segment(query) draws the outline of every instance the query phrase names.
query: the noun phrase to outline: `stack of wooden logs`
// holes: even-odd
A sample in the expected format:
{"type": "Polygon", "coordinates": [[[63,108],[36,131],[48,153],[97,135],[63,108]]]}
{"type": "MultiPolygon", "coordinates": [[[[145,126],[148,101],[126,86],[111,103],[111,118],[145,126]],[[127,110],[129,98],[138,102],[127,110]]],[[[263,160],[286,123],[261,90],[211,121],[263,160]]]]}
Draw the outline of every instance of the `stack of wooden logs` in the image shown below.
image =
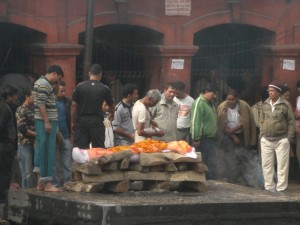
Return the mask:
{"type": "Polygon", "coordinates": [[[92,160],[85,164],[73,163],[72,168],[73,175],[71,181],[65,183],[64,190],[79,192],[113,192],[118,193],[130,191],[155,190],[163,190],[194,191],[201,192],[206,190],[205,184],[205,171],[207,171],[207,166],[202,163],[201,153],[197,153],[197,158],[195,159],[176,153],[171,152],[167,153],[141,153],[134,156],[130,150],[126,150],[107,155],[92,160]],[[134,157],[136,162],[131,162],[134,157]]]}

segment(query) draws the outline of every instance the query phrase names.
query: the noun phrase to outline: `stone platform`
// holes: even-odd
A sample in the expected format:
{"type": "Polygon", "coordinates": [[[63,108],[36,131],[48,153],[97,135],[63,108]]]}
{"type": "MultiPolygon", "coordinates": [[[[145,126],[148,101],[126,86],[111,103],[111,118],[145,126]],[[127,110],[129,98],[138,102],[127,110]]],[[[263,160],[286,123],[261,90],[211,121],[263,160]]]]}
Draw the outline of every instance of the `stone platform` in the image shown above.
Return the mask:
{"type": "Polygon", "coordinates": [[[280,193],[272,193],[257,189],[244,187],[217,181],[210,181],[206,183],[208,191],[203,193],[181,192],[150,192],[146,191],[117,194],[91,194],[67,192],[55,193],[50,193],[40,192],[33,190],[24,190],[10,191],[8,202],[8,220],[20,224],[25,224],[40,225],[44,224],[67,225],[158,225],[196,225],[200,224],[225,225],[265,225],[300,224],[300,196],[299,191],[280,193]]]}

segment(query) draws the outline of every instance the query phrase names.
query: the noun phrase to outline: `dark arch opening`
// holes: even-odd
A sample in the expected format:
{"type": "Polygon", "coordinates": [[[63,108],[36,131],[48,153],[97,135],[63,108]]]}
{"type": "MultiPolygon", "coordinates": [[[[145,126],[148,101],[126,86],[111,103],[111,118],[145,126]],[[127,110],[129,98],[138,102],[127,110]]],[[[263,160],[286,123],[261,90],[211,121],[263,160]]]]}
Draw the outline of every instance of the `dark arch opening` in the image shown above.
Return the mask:
{"type": "Polygon", "coordinates": [[[234,24],[222,24],[202,30],[194,34],[194,45],[199,46],[199,49],[193,58],[192,63],[192,73],[193,95],[197,97],[206,81],[213,80],[219,88],[220,96],[219,103],[223,100],[228,88],[235,88],[239,93],[241,98],[252,104],[255,100],[255,96],[253,94],[253,87],[257,87],[260,82],[261,74],[260,75],[261,63],[257,54],[257,50],[260,46],[269,45],[273,42],[275,34],[268,30],[248,25],[234,24]]]}
{"type": "MultiPolygon", "coordinates": [[[[140,88],[140,95],[144,94],[145,90],[143,88],[147,82],[145,77],[151,77],[151,60],[147,60],[151,47],[162,44],[163,42],[163,34],[153,30],[143,27],[131,25],[115,24],[117,25],[108,25],[100,27],[94,29],[93,38],[93,44],[92,63],[98,63],[102,65],[104,73],[103,74],[102,82],[108,85],[111,81],[109,77],[114,77],[111,79],[117,79],[123,84],[130,82],[138,84],[140,88]]],[[[77,59],[77,80],[79,83],[82,79],[82,75],[83,53],[77,59]]],[[[79,44],[84,44],[84,33],[79,34],[79,44]]]]}
{"type": "Polygon", "coordinates": [[[9,73],[27,73],[32,71],[34,67],[30,61],[30,52],[28,46],[33,43],[42,43],[45,41],[46,35],[42,33],[32,29],[22,26],[14,24],[6,23],[0,23],[0,76],[9,73]]]}

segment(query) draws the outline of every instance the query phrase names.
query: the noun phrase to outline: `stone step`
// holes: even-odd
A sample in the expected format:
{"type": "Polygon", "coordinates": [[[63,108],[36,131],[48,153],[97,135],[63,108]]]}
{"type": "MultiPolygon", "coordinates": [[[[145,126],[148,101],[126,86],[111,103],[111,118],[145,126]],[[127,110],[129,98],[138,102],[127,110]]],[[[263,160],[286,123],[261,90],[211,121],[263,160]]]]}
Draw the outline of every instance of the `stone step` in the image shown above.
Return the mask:
{"type": "Polygon", "coordinates": [[[0,225],[9,225],[9,222],[4,220],[0,219],[0,225]]]}

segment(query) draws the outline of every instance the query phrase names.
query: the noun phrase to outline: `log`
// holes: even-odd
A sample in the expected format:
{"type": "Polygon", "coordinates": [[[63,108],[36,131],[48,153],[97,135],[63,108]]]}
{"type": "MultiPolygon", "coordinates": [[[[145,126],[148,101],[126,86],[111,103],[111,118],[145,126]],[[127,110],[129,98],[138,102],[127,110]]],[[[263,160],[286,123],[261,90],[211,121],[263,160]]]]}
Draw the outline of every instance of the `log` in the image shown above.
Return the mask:
{"type": "Polygon", "coordinates": [[[136,171],[126,171],[125,173],[124,171],[125,179],[132,180],[149,180],[166,181],[167,179],[167,174],[163,172],[152,172],[144,173],[136,171]]]}
{"type": "Polygon", "coordinates": [[[165,171],[172,172],[177,172],[178,170],[178,169],[175,165],[174,163],[170,163],[166,165],[165,166],[165,171]]]}
{"type": "Polygon", "coordinates": [[[165,171],[164,168],[166,168],[162,165],[158,165],[156,166],[151,166],[150,168],[150,172],[158,172],[165,171]]]}
{"type": "Polygon", "coordinates": [[[82,192],[96,193],[101,191],[102,189],[103,191],[104,184],[102,183],[86,183],[79,181],[73,182],[69,181],[65,183],[63,189],[67,191],[82,192]]]}
{"type": "Polygon", "coordinates": [[[197,158],[199,161],[200,162],[202,162],[202,153],[200,152],[196,152],[197,158]]]}
{"type": "Polygon", "coordinates": [[[97,183],[101,183],[117,181],[121,181],[125,179],[124,174],[122,171],[116,171],[110,172],[112,171],[106,171],[108,172],[104,172],[100,175],[89,175],[83,174],[83,182],[88,183],[94,182],[97,183]]]}
{"type": "Polygon", "coordinates": [[[191,170],[195,171],[199,173],[203,173],[207,171],[208,171],[208,167],[203,163],[190,163],[189,165],[188,163],[188,168],[191,170]]]}
{"type": "Polygon", "coordinates": [[[197,156],[199,156],[195,159],[190,157],[184,156],[184,155],[172,152],[167,152],[169,153],[150,153],[152,154],[146,153],[141,153],[140,156],[140,162],[141,166],[149,166],[164,165],[168,164],[172,162],[178,162],[176,163],[183,162],[202,162],[202,160],[201,153],[197,153],[197,156]]]}
{"type": "Polygon", "coordinates": [[[180,191],[180,186],[181,182],[175,182],[169,181],[170,186],[170,190],[173,191],[180,191]]]}
{"type": "Polygon", "coordinates": [[[178,169],[178,171],[184,171],[188,170],[188,167],[187,163],[177,163],[175,164],[178,169]]]}
{"type": "Polygon", "coordinates": [[[70,180],[75,181],[81,181],[82,179],[82,173],[78,171],[73,171],[72,174],[72,179],[70,180]]]}
{"type": "Polygon", "coordinates": [[[105,171],[114,171],[118,170],[118,162],[112,162],[105,164],[102,166],[102,170],[105,171]]]}
{"type": "Polygon", "coordinates": [[[130,163],[128,169],[131,171],[137,171],[145,173],[150,171],[150,168],[148,167],[144,167],[142,166],[138,163],[130,163]]]}
{"type": "Polygon", "coordinates": [[[92,160],[88,162],[87,163],[81,164],[74,162],[73,161],[72,167],[72,171],[78,171],[85,174],[94,175],[98,175],[102,173],[102,171],[100,165],[99,165],[97,160],[92,160]]]}
{"type": "Polygon", "coordinates": [[[110,182],[105,183],[104,188],[105,192],[106,191],[117,193],[121,193],[128,192],[129,188],[129,180],[122,180],[124,181],[110,182]]]}
{"type": "Polygon", "coordinates": [[[100,165],[101,165],[111,162],[120,161],[124,159],[125,158],[131,158],[129,157],[133,155],[133,154],[131,150],[123,150],[125,151],[120,151],[109,155],[105,155],[98,158],[98,161],[100,165]]]}
{"type": "Polygon", "coordinates": [[[167,181],[144,181],[144,189],[147,190],[166,190],[166,191],[170,189],[170,183],[167,181]]]}
{"type": "Polygon", "coordinates": [[[206,181],[205,174],[200,174],[194,171],[182,171],[180,172],[169,172],[169,181],[176,181],[174,182],[181,181],[191,181],[202,182],[204,183],[206,181]]]}
{"type": "Polygon", "coordinates": [[[130,163],[129,168],[128,166],[128,170],[135,171],[143,172],[142,171],[143,167],[138,163],[130,163]]]}
{"type": "Polygon", "coordinates": [[[132,191],[141,191],[143,190],[144,182],[145,181],[130,181],[129,186],[129,190],[132,191]]]}
{"type": "MultiPolygon", "coordinates": [[[[202,162],[202,156],[200,152],[195,153],[197,154],[197,158],[196,159],[186,156],[179,154],[177,154],[173,156],[171,156],[172,158],[172,160],[174,163],[179,162],[202,162]]],[[[173,153],[168,153],[171,154],[173,153]]]]}
{"type": "Polygon", "coordinates": [[[126,169],[128,168],[130,163],[129,162],[129,158],[124,158],[120,163],[119,167],[121,170],[126,169]]]}
{"type": "Polygon", "coordinates": [[[164,165],[170,163],[171,160],[166,157],[165,157],[167,153],[140,153],[140,162],[141,166],[149,166],[164,165]]]}

